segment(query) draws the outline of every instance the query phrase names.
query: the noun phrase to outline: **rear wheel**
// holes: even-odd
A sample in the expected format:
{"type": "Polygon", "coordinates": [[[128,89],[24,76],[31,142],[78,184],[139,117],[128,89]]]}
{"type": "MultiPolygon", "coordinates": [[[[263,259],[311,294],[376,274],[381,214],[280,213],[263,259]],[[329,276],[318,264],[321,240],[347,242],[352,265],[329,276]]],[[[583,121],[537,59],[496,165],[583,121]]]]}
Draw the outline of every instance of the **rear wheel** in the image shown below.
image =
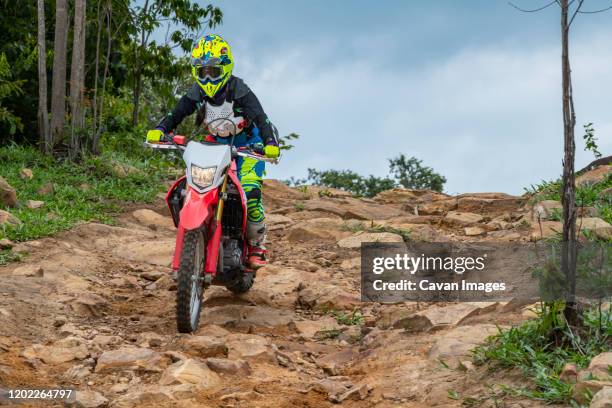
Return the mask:
{"type": "Polygon", "coordinates": [[[180,333],[190,333],[196,331],[198,327],[201,307],[204,289],[203,284],[203,280],[205,255],[205,240],[201,231],[190,231],[185,233],[180,261],[180,265],[177,276],[176,312],[177,328],[180,333]]]}
{"type": "Polygon", "coordinates": [[[238,272],[238,275],[234,281],[226,286],[227,289],[236,294],[244,293],[250,290],[253,285],[254,281],[254,272],[238,272]]]}

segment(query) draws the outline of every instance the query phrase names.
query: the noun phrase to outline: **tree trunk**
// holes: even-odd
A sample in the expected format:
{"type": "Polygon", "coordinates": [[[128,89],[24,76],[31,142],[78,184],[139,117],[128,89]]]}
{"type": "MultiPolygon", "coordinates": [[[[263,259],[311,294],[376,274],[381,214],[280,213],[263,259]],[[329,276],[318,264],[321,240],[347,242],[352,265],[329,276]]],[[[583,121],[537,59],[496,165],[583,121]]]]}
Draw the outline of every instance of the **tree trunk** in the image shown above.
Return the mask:
{"type": "Polygon", "coordinates": [[[45,19],[44,0],[38,0],[37,4],[38,6],[38,70],[39,92],[38,121],[38,126],[40,138],[40,150],[47,154],[50,154],[52,145],[50,137],[47,100],[47,78],[46,55],[46,36],[45,19]]]}
{"type": "Polygon", "coordinates": [[[54,45],[53,73],[52,80],[51,119],[51,135],[53,141],[53,145],[57,145],[63,142],[64,133],[65,117],[66,79],[67,53],[67,39],[69,24],[68,17],[67,0],[56,0],[56,15],[54,45]]]}
{"type": "Polygon", "coordinates": [[[109,70],[111,46],[112,44],[111,25],[112,17],[112,2],[109,2],[107,10],[107,43],[106,58],[102,81],[102,90],[100,98],[100,111],[98,117],[98,122],[92,145],[92,149],[93,153],[97,154],[100,152],[99,143],[102,131],[102,127],[103,117],[106,82],[109,70]]]}
{"type": "Polygon", "coordinates": [[[97,153],[94,150],[95,135],[97,134],[97,130],[98,100],[98,82],[99,74],[100,52],[101,35],[102,31],[102,25],[104,21],[104,16],[100,14],[102,0],[99,0],[97,10],[97,27],[96,50],[95,59],[94,82],[94,93],[92,101],[92,112],[93,110],[91,137],[92,143],[91,148],[92,152],[97,153]]]}
{"type": "Polygon", "coordinates": [[[568,0],[561,0],[562,61],[562,81],[564,137],[563,182],[562,204],[563,208],[563,243],[561,264],[562,270],[567,278],[568,288],[564,313],[567,323],[573,326],[577,324],[578,320],[577,306],[575,300],[577,251],[576,244],[576,222],[575,189],[574,157],[575,151],[574,130],[576,121],[573,100],[571,78],[571,71],[569,59],[569,23],[568,19],[569,9],[568,0]]]}
{"type": "Polygon", "coordinates": [[[138,70],[135,74],[135,79],[133,99],[133,126],[137,126],[139,119],[139,109],[140,97],[142,89],[142,75],[138,70]]]}
{"type": "Polygon", "coordinates": [[[83,100],[85,64],[85,30],[86,8],[86,0],[75,0],[75,8],[73,42],[70,88],[71,133],[71,152],[73,156],[78,156],[81,148],[84,124],[83,100]]]}
{"type": "MultiPolygon", "coordinates": [[[[133,126],[137,126],[139,119],[139,113],[140,97],[142,89],[142,75],[141,62],[139,58],[140,54],[146,50],[146,46],[148,42],[148,36],[145,29],[140,26],[140,40],[139,47],[136,47],[134,58],[135,62],[133,78],[134,78],[133,91],[133,126]]],[[[141,15],[146,15],[149,10],[149,0],[145,0],[141,13],[141,15]]]]}

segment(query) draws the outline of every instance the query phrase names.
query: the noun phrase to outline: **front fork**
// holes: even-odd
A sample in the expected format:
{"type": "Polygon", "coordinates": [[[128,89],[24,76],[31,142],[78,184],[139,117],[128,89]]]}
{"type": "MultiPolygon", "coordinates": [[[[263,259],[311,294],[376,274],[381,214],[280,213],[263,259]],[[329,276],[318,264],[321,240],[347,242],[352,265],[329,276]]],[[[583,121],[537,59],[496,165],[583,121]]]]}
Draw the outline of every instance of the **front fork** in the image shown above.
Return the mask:
{"type": "MultiPolygon", "coordinates": [[[[224,202],[226,199],[226,194],[229,175],[226,173],[218,194],[217,204],[214,215],[211,221],[204,221],[204,225],[199,226],[203,229],[206,240],[204,271],[204,282],[211,282],[216,275],[219,258],[219,250],[221,245],[222,235],[222,221],[224,202]]],[[[178,226],[174,258],[172,263],[172,267],[175,275],[180,265],[180,257],[183,246],[184,236],[187,230],[181,221],[178,226]]]]}
{"type": "Polygon", "coordinates": [[[219,195],[219,200],[211,227],[212,231],[211,237],[207,244],[206,253],[206,261],[204,270],[205,274],[204,278],[206,283],[210,283],[216,275],[219,255],[222,237],[222,220],[224,205],[227,195],[226,193],[229,176],[228,172],[226,171],[219,195]]]}

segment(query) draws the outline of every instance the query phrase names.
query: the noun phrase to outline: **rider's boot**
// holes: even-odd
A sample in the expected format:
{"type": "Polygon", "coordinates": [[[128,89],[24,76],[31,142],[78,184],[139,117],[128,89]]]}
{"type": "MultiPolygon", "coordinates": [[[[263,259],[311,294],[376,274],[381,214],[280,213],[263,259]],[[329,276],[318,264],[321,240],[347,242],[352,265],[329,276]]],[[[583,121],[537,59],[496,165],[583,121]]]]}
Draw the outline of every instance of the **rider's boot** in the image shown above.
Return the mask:
{"type": "Polygon", "coordinates": [[[250,268],[255,270],[267,265],[267,251],[264,245],[267,233],[267,228],[265,222],[255,222],[247,221],[248,256],[247,265],[250,268]]]}

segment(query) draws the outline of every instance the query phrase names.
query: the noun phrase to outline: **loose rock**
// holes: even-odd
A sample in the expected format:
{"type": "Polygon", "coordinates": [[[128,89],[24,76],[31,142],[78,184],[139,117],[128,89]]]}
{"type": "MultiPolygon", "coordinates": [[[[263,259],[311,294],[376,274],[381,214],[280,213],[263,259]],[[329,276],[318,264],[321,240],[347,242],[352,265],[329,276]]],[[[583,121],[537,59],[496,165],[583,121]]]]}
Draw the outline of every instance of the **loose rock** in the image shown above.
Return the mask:
{"type": "Polygon", "coordinates": [[[49,182],[45,184],[36,192],[40,195],[41,195],[45,196],[53,193],[55,188],[54,189],[54,184],[50,182],[49,182]]]}
{"type": "Polygon", "coordinates": [[[202,389],[213,387],[219,384],[221,380],[220,377],[205,364],[193,359],[182,360],[171,365],[163,372],[159,383],[163,385],[186,384],[193,384],[202,389]]]}
{"type": "Polygon", "coordinates": [[[42,267],[35,265],[26,265],[15,268],[12,272],[12,275],[16,276],[35,277],[40,277],[44,276],[44,270],[42,267]]]}
{"type": "Polygon", "coordinates": [[[4,238],[2,239],[0,239],[0,249],[11,249],[14,245],[14,243],[8,239],[4,238]]]}
{"type": "Polygon", "coordinates": [[[171,217],[166,217],[159,214],[154,211],[147,209],[140,209],[133,212],[132,214],[137,221],[142,224],[152,229],[162,228],[166,228],[173,229],[174,225],[171,217]]]}
{"type": "Polygon", "coordinates": [[[15,207],[17,204],[17,198],[15,189],[2,177],[0,175],[0,205],[8,207],[15,207]]]}
{"type": "Polygon", "coordinates": [[[464,230],[465,235],[468,236],[477,236],[486,234],[486,230],[484,228],[478,227],[465,227],[464,230]]]}
{"type": "Polygon", "coordinates": [[[590,408],[612,408],[612,386],[605,386],[594,395],[592,399],[590,404],[590,408]]]}
{"type": "Polygon", "coordinates": [[[26,204],[27,207],[31,209],[37,209],[43,207],[45,203],[44,201],[30,200],[28,200],[26,204]]]}
{"type": "Polygon", "coordinates": [[[82,339],[75,337],[69,337],[52,344],[54,345],[47,346],[36,344],[26,348],[23,352],[24,357],[29,358],[37,358],[48,364],[56,365],[74,360],[81,360],[86,358],[89,354],[88,350],[85,343],[82,339]]]}
{"type": "Polygon", "coordinates": [[[275,364],[277,363],[276,352],[269,340],[263,337],[254,335],[238,334],[233,334],[227,337],[227,346],[229,350],[229,357],[232,359],[240,359],[252,362],[266,362],[275,364]]]}
{"type": "Polygon", "coordinates": [[[98,392],[89,390],[77,390],[74,402],[68,405],[79,408],[96,408],[106,406],[108,400],[103,395],[98,392]]]}
{"type": "Polygon", "coordinates": [[[584,186],[596,184],[604,181],[607,176],[612,172],[612,165],[601,165],[580,175],[576,177],[576,186],[584,186]]]}
{"type": "Polygon", "coordinates": [[[446,333],[439,335],[427,354],[430,361],[442,361],[453,368],[457,368],[461,361],[471,356],[470,351],[476,346],[485,341],[487,337],[498,333],[498,329],[495,325],[487,324],[482,324],[473,326],[464,326],[458,327],[446,333]]]}
{"type": "Polygon", "coordinates": [[[31,169],[27,168],[22,168],[20,171],[20,178],[21,178],[25,180],[31,180],[33,177],[33,173],[31,169]]]}
{"type": "Polygon", "coordinates": [[[601,219],[593,217],[587,218],[581,218],[577,220],[577,224],[583,232],[588,230],[595,234],[599,238],[605,240],[612,239],[612,225],[601,219]]]}
{"type": "Polygon", "coordinates": [[[188,354],[202,358],[211,357],[227,356],[228,352],[228,348],[223,340],[207,336],[190,336],[181,340],[180,344],[183,350],[188,354]]]}
{"type": "Polygon", "coordinates": [[[461,303],[444,307],[432,307],[420,312],[414,314],[398,321],[394,325],[394,327],[403,328],[409,331],[427,331],[453,327],[457,325],[467,318],[478,314],[480,308],[474,304],[466,303],[461,303]]]}
{"type": "Polygon", "coordinates": [[[210,369],[218,373],[233,375],[246,376],[250,375],[252,371],[250,365],[246,361],[239,359],[231,360],[233,359],[216,358],[212,357],[206,359],[206,363],[210,369]]]}
{"type": "Polygon", "coordinates": [[[449,224],[454,225],[465,226],[469,226],[483,221],[483,217],[481,215],[467,212],[450,211],[444,218],[444,221],[449,224]]]}
{"type": "Polygon", "coordinates": [[[2,210],[0,210],[0,225],[12,225],[16,226],[21,224],[21,222],[17,217],[6,211],[2,210]]]}
{"type": "Polygon", "coordinates": [[[101,373],[110,372],[118,370],[139,370],[155,372],[161,372],[169,362],[167,358],[156,352],[150,349],[135,347],[123,347],[116,350],[106,351],[99,356],[95,369],[95,373],[101,373]]]}
{"type": "Polygon", "coordinates": [[[377,232],[363,232],[340,240],[337,244],[342,248],[360,248],[362,243],[379,242],[394,242],[399,243],[403,242],[403,238],[401,235],[387,232],[375,233],[377,232]]]}

